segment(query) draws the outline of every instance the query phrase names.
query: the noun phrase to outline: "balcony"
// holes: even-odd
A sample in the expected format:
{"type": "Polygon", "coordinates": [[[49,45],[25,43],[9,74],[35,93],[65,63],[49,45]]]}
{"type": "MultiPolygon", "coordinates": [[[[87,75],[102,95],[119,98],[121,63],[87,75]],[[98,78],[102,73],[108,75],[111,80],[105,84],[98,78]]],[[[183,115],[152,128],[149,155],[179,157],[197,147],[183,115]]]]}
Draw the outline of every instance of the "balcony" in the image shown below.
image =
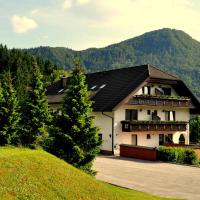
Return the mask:
{"type": "Polygon", "coordinates": [[[126,132],[145,131],[186,131],[187,126],[187,122],[181,121],[121,121],[122,127],[122,132],[126,132]]]}
{"type": "Polygon", "coordinates": [[[142,105],[153,106],[157,106],[178,107],[189,107],[191,106],[191,102],[189,98],[185,97],[175,96],[168,96],[160,95],[162,96],[146,95],[136,95],[130,100],[128,104],[131,105],[142,105]]]}

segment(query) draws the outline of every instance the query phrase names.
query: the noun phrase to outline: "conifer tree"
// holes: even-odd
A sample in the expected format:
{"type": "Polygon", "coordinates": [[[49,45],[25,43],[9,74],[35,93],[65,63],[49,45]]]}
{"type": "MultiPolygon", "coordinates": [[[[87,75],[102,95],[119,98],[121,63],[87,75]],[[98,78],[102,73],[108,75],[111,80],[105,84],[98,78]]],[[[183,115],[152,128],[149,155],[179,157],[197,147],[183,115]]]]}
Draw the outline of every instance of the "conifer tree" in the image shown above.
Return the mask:
{"type": "Polygon", "coordinates": [[[32,81],[28,89],[27,96],[22,106],[22,122],[21,120],[22,127],[20,139],[21,139],[22,145],[26,146],[35,145],[41,145],[45,139],[48,135],[48,124],[51,120],[51,116],[49,111],[47,98],[45,94],[45,88],[43,82],[43,77],[37,64],[34,60],[33,65],[32,81]]]}
{"type": "Polygon", "coordinates": [[[17,100],[14,88],[12,84],[12,80],[11,77],[10,72],[4,74],[4,80],[2,85],[0,85],[0,145],[12,144],[16,144],[20,141],[19,140],[18,134],[20,117],[18,100],[17,100]]]}
{"type": "Polygon", "coordinates": [[[92,173],[91,166],[92,166],[92,162],[99,150],[99,146],[101,143],[98,136],[98,128],[94,126],[93,117],[90,115],[92,111],[92,101],[90,101],[90,93],[87,88],[86,79],[80,66],[79,61],[75,61],[75,67],[72,72],[72,76],[70,77],[67,89],[64,97],[60,114],[57,118],[58,126],[57,130],[51,135],[53,138],[53,143],[51,146],[50,152],[70,163],[79,168],[84,170],[89,173],[92,173]]]}

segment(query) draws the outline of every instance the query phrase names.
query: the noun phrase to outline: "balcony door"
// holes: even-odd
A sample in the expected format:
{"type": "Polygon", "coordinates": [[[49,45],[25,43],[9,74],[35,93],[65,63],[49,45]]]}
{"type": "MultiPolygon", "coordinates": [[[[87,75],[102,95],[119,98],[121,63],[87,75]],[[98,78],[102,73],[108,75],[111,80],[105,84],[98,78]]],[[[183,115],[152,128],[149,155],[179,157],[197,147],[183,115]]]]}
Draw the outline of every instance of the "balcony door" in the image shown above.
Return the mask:
{"type": "Polygon", "coordinates": [[[159,145],[163,145],[164,143],[164,134],[159,134],[159,145]]]}
{"type": "Polygon", "coordinates": [[[132,135],[132,145],[138,146],[137,145],[137,135],[133,134],[135,135],[132,135]]]}

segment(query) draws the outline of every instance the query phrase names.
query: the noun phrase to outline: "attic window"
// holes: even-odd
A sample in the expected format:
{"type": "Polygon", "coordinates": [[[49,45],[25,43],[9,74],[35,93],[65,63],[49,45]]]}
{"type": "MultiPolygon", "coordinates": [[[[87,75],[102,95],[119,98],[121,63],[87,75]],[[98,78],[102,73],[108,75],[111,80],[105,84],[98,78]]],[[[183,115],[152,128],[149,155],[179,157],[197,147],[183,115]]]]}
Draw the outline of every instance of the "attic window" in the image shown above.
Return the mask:
{"type": "Polygon", "coordinates": [[[63,88],[59,90],[58,93],[59,93],[63,92],[64,88],[63,88]]]}
{"type": "Polygon", "coordinates": [[[101,89],[105,87],[107,85],[105,84],[101,85],[99,88],[101,89]]]}
{"type": "Polygon", "coordinates": [[[98,86],[96,85],[92,86],[90,89],[92,90],[96,88],[98,86]]]}

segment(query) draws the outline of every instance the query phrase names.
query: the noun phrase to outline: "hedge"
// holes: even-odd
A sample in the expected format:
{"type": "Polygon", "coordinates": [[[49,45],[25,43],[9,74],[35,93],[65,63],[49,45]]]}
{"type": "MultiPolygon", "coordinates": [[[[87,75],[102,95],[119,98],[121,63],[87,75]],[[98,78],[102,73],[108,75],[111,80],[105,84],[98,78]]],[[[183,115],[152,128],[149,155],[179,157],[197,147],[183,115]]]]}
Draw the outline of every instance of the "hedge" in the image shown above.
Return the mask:
{"type": "Polygon", "coordinates": [[[198,158],[196,152],[192,149],[188,148],[174,147],[165,147],[161,146],[157,149],[158,155],[158,160],[165,161],[173,162],[177,163],[186,164],[197,164],[198,162],[198,158]]]}

